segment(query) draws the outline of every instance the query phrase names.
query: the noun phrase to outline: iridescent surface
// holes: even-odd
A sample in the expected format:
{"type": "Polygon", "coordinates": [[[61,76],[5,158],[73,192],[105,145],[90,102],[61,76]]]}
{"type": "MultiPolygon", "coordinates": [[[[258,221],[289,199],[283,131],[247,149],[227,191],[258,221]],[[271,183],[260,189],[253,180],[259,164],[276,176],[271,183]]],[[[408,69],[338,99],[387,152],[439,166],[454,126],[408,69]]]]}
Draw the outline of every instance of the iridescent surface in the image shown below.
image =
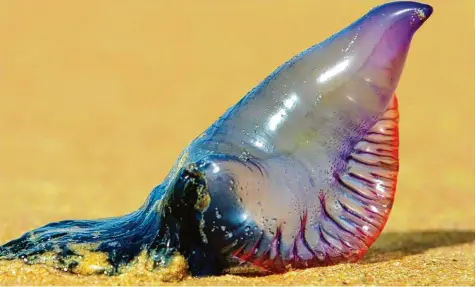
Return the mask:
{"type": "Polygon", "coordinates": [[[175,250],[186,257],[194,274],[209,274],[218,272],[235,258],[250,262],[276,272],[283,271],[287,265],[298,268],[355,260],[362,256],[382,230],[393,202],[398,168],[398,115],[395,91],[413,34],[432,12],[429,6],[411,2],[398,2],[380,6],[338,34],[300,54],[279,68],[186,148],[165,182],[154,190],[144,206],[136,212],[123,217],[96,221],[70,221],[54,223],[33,231],[3,246],[0,253],[5,259],[23,258],[32,263],[39,262],[46,251],[56,252],[57,266],[74,271],[80,259],[66,260],[76,255],[72,245],[90,243],[91,250],[108,254],[110,267],[99,268],[97,272],[116,273],[143,250],[160,266],[165,266],[175,250]]]}

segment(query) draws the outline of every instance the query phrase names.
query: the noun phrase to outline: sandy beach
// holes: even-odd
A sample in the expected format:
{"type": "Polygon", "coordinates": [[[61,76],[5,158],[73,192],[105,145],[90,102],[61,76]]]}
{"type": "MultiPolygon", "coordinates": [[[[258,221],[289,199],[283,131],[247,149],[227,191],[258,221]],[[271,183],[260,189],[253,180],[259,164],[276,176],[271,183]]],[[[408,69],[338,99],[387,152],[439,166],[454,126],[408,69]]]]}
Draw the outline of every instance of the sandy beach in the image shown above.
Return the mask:
{"type": "MultiPolygon", "coordinates": [[[[121,215],[137,209],[153,188],[163,180],[182,149],[273,70],[295,54],[340,30],[384,1],[371,0],[295,1],[237,1],[233,2],[201,1],[87,1],[0,1],[0,33],[3,37],[0,54],[0,245],[46,223],[67,219],[94,219],[121,215]]],[[[203,278],[186,277],[178,283],[162,283],[160,275],[144,272],[111,277],[74,275],[39,265],[29,266],[21,262],[0,261],[0,285],[350,285],[474,285],[474,2],[469,0],[426,0],[434,9],[433,15],[415,35],[397,92],[400,104],[400,175],[393,209],[383,233],[359,263],[295,271],[279,275],[262,274],[252,270],[231,270],[229,275],[203,278]]]]}

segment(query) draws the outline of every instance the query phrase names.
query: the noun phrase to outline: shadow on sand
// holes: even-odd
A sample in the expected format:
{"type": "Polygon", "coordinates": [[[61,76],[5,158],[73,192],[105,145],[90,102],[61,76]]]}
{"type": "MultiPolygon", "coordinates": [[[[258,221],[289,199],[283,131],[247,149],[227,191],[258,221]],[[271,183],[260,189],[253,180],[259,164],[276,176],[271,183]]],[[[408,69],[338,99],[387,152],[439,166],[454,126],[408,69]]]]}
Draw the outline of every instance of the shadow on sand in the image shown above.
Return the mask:
{"type": "Polygon", "coordinates": [[[434,230],[430,231],[396,232],[382,233],[376,242],[371,247],[359,264],[366,264],[380,262],[397,259],[407,256],[423,253],[428,250],[433,248],[444,247],[467,243],[474,242],[475,240],[475,234],[474,230],[434,230]]]}
{"type": "MultiPolygon", "coordinates": [[[[398,259],[407,256],[423,253],[428,250],[433,248],[444,247],[473,242],[475,241],[475,234],[474,230],[433,230],[431,231],[393,232],[385,232],[380,235],[378,239],[371,247],[367,253],[357,264],[368,264],[398,259]]],[[[227,271],[226,273],[246,277],[257,277],[266,276],[271,274],[258,270],[252,267],[241,267],[227,271]]]]}

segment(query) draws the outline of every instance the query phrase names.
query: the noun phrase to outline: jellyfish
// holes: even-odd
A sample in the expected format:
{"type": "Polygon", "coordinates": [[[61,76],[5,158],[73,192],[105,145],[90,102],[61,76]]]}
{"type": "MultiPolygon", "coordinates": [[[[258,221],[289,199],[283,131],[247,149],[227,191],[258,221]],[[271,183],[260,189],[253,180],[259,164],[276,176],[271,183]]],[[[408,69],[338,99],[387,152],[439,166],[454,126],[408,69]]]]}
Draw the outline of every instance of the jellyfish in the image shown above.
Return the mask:
{"type": "Polygon", "coordinates": [[[169,266],[178,258],[182,258],[193,276],[220,274],[229,267],[248,264],[276,273],[296,269],[330,265],[345,262],[355,262],[363,256],[382,231],[391,211],[395,194],[399,166],[398,105],[395,93],[413,35],[432,14],[431,6],[414,2],[393,2],[376,7],[346,28],[322,42],[303,51],[279,67],[229,109],[211,126],[186,147],[163,182],[152,190],[145,202],[138,210],[123,216],[94,220],[68,220],[46,224],[0,246],[0,260],[23,260],[29,264],[45,264],[74,273],[85,274],[120,274],[141,257],[151,272],[169,266]]]}

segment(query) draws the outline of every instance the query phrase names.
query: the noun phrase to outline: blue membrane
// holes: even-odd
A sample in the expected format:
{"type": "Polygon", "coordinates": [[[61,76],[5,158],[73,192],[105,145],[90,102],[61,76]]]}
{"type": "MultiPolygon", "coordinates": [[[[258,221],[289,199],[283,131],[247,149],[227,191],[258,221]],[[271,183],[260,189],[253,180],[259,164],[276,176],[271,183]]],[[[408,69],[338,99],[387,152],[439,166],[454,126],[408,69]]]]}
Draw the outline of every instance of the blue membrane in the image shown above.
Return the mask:
{"type": "Polygon", "coordinates": [[[394,93],[401,75],[412,37],[433,12],[430,6],[414,2],[394,2],[377,7],[340,32],[301,53],[282,65],[229,110],[184,150],[164,182],[153,190],[144,205],[138,210],[125,216],[98,220],[69,220],[52,223],[31,231],[0,247],[0,259],[20,259],[30,264],[46,264],[75,273],[87,274],[102,273],[112,275],[120,273],[139,256],[146,256],[149,270],[167,267],[174,255],[184,256],[192,276],[220,274],[225,268],[243,263],[253,264],[271,272],[282,272],[292,268],[302,268],[356,261],[364,254],[383,229],[393,203],[398,172],[398,104],[394,93]],[[85,270],[86,259],[95,254],[104,261],[85,270]]]}

